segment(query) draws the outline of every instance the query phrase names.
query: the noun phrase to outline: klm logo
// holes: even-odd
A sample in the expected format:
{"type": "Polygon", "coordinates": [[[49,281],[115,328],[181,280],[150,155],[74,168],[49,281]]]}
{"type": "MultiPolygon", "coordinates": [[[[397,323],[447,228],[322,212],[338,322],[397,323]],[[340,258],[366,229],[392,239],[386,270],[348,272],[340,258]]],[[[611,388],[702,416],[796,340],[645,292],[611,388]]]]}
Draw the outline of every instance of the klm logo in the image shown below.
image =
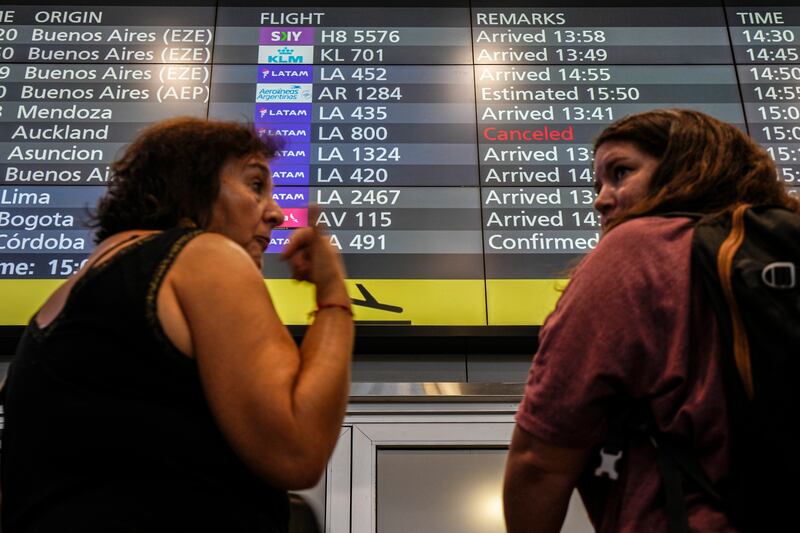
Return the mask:
{"type": "Polygon", "coordinates": [[[274,55],[272,56],[268,56],[268,61],[271,63],[290,64],[288,63],[298,64],[303,62],[303,56],[280,56],[274,55]]]}
{"type": "Polygon", "coordinates": [[[313,46],[297,46],[293,47],[283,46],[259,46],[258,62],[264,64],[290,64],[294,65],[301,64],[309,64],[313,62],[313,46]]]}
{"type": "Polygon", "coordinates": [[[267,62],[274,64],[296,64],[303,63],[303,55],[294,55],[294,48],[284,47],[277,50],[277,53],[272,55],[267,56],[267,62]]]}

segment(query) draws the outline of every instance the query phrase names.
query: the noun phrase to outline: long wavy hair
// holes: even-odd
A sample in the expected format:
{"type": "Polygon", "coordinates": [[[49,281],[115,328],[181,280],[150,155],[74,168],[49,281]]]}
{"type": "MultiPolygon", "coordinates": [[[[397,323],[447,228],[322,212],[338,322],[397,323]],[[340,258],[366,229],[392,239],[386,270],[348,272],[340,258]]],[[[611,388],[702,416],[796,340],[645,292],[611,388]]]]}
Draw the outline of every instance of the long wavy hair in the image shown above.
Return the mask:
{"type": "Polygon", "coordinates": [[[107,193],[99,200],[96,210],[91,216],[90,225],[96,229],[95,242],[99,242],[118,232],[135,229],[164,230],[189,222],[203,228],[209,221],[212,208],[220,189],[219,173],[224,164],[231,159],[253,154],[262,154],[268,159],[274,158],[282,147],[282,139],[271,137],[260,139],[252,127],[235,122],[227,122],[184,117],[162,121],[144,129],[127,148],[120,159],[113,163],[107,193]]]}
{"type": "Polygon", "coordinates": [[[708,214],[729,212],[741,203],[782,206],[800,213],[800,202],[789,194],[785,186],[778,180],[775,164],[767,152],[744,133],[734,126],[697,111],[680,109],[661,109],[628,116],[609,126],[597,138],[594,144],[594,151],[608,141],[626,141],[634,143],[639,149],[661,161],[652,176],[646,195],[611,224],[607,230],[631,218],[643,215],[670,212],[690,212],[708,214]]]}

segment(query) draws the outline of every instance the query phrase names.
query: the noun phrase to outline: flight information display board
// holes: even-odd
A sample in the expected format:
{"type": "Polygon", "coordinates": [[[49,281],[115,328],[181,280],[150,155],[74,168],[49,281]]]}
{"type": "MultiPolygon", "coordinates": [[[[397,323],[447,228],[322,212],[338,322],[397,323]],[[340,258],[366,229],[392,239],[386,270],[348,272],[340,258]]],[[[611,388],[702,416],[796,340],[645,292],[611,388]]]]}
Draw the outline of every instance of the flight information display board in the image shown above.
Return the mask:
{"type": "Polygon", "coordinates": [[[245,0],[103,2],[94,0],[77,3],[19,2],[0,8],[0,324],[24,324],[48,292],[81,267],[93,246],[86,215],[105,189],[111,162],[145,124],[177,115],[252,122],[259,135],[280,135],[288,143],[272,166],[276,197],[287,217],[266,251],[263,273],[283,320],[290,324],[304,324],[313,305],[310,286],[295,283],[278,255],[294,228],[306,225],[309,202],[321,205],[320,221],[344,256],[356,317],[362,323],[428,325],[538,325],[553,307],[570,269],[600,241],[599,219],[593,209],[592,138],[606,125],[626,115],[659,107],[695,108],[737,125],[766,147],[778,164],[779,176],[796,195],[800,167],[800,3],[773,1],[768,8],[749,2],[548,1],[306,2],[261,2],[245,0]]]}

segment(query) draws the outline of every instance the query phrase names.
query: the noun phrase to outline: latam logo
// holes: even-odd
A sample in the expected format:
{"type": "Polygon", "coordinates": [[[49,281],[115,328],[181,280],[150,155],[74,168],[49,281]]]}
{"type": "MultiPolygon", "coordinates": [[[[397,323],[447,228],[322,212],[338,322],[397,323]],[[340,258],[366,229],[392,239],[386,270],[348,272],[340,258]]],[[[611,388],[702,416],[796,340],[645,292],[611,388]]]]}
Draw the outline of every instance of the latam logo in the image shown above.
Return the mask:
{"type": "Polygon", "coordinates": [[[279,151],[276,156],[279,161],[284,164],[310,164],[311,158],[310,144],[306,143],[300,144],[292,144],[279,151]]]}
{"type": "Polygon", "coordinates": [[[258,64],[313,64],[313,46],[262,46],[258,46],[258,64]]]}
{"type": "Polygon", "coordinates": [[[255,124],[256,134],[263,140],[268,137],[278,136],[288,141],[294,141],[309,142],[311,137],[311,126],[302,124],[285,124],[280,127],[272,125],[262,124],[255,124]]]}
{"type": "Polygon", "coordinates": [[[292,231],[276,229],[271,232],[270,241],[266,253],[280,253],[289,242],[292,231]]]}
{"type": "Polygon", "coordinates": [[[280,227],[283,228],[293,228],[306,227],[308,224],[308,208],[287,208],[282,210],[284,215],[284,220],[280,227]]]}
{"type": "Polygon", "coordinates": [[[295,122],[308,120],[310,122],[312,118],[312,104],[257,104],[255,108],[254,118],[254,122],[267,122],[272,123],[295,122]]]}
{"type": "Polygon", "coordinates": [[[309,83],[313,82],[313,67],[309,66],[290,66],[260,65],[258,71],[258,82],[266,83],[273,82],[296,83],[309,83]]]}
{"type": "Polygon", "coordinates": [[[289,103],[294,102],[311,102],[312,98],[312,84],[269,84],[259,83],[256,87],[256,103],[283,102],[289,103]]]}
{"type": "Polygon", "coordinates": [[[314,45],[314,33],[313,28],[291,27],[265,27],[260,29],[260,33],[259,44],[263,45],[268,44],[285,44],[310,45],[314,45]]]}
{"type": "Polygon", "coordinates": [[[309,192],[308,188],[300,187],[275,187],[273,190],[273,198],[281,208],[298,207],[308,207],[308,198],[309,192]]]}
{"type": "Polygon", "coordinates": [[[289,185],[296,186],[309,184],[310,168],[308,165],[283,165],[275,161],[270,164],[273,184],[277,187],[289,185]]]}

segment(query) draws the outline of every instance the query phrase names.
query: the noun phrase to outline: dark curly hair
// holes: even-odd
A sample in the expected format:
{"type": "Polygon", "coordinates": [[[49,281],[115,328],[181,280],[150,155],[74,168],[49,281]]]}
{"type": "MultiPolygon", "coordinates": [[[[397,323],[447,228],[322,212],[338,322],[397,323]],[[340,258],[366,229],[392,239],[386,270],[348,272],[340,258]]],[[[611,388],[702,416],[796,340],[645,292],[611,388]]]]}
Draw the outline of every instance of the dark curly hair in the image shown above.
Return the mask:
{"type": "Polygon", "coordinates": [[[687,212],[710,214],[730,211],[739,203],[782,206],[800,213],[800,202],[788,194],[785,186],[778,180],[775,164],[767,152],[736,127],[698,111],[682,109],[659,109],[625,117],[602,131],[594,143],[594,150],[609,141],[629,141],[646,153],[660,160],[651,178],[646,196],[611,224],[608,229],[636,216],[650,213],[687,212]]]}
{"type": "Polygon", "coordinates": [[[127,148],[121,158],[112,164],[108,192],[99,200],[96,211],[91,215],[90,226],[96,228],[95,239],[97,243],[118,232],[135,229],[162,230],[172,228],[188,221],[202,228],[208,223],[213,205],[219,193],[219,171],[228,160],[252,154],[262,154],[269,159],[274,158],[283,146],[282,139],[273,137],[259,138],[253,128],[236,122],[227,122],[184,117],[166,120],[152,125],[143,130],[127,148]]]}

